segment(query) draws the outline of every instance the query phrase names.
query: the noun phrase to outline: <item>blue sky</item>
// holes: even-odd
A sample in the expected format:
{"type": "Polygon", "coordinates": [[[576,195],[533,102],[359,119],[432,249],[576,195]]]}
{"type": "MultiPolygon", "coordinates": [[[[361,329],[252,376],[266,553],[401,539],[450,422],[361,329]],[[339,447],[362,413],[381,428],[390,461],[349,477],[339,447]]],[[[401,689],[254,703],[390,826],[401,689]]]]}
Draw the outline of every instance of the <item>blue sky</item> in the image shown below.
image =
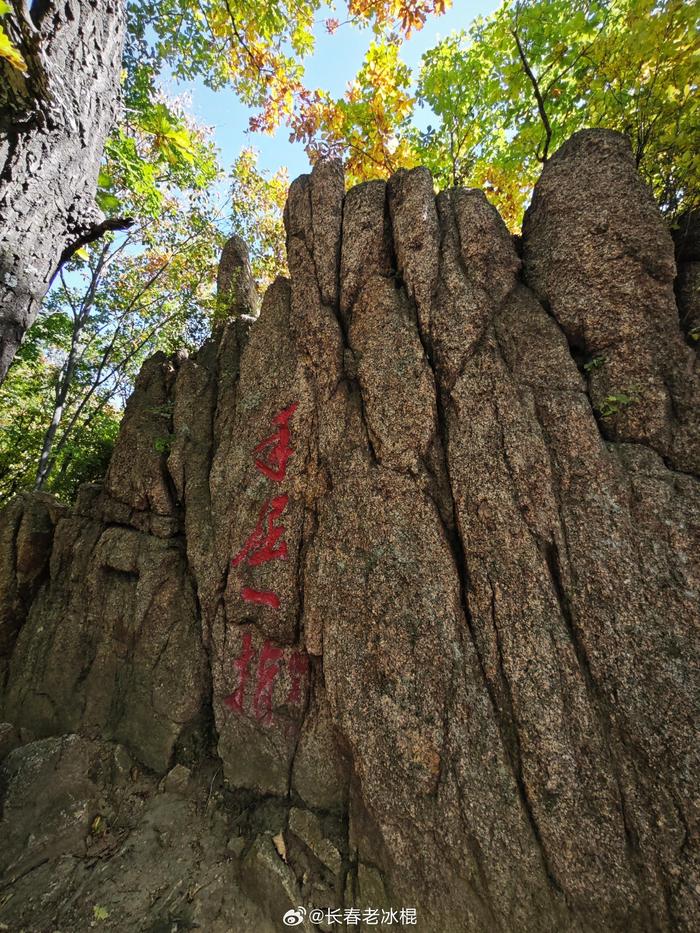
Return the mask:
{"type": "MultiPolygon", "coordinates": [[[[247,133],[248,119],[252,111],[239,103],[232,91],[212,92],[199,82],[190,83],[170,81],[165,88],[171,94],[190,93],[192,101],[192,110],[198,122],[213,127],[215,140],[221,152],[222,165],[227,169],[244,146],[253,145],[260,153],[260,166],[273,171],[284,165],[288,166],[290,179],[309,170],[308,160],[302,145],[289,143],[289,130],[283,126],[274,136],[247,133]]],[[[323,87],[335,96],[340,96],[359,68],[373,35],[370,29],[358,30],[346,24],[333,35],[328,35],[323,25],[324,20],[333,15],[341,19],[342,6],[339,2],[337,11],[322,7],[318,15],[315,53],[305,62],[307,87],[323,87]]],[[[498,0],[454,0],[452,8],[442,17],[430,17],[422,30],[413,34],[403,45],[402,57],[416,72],[423,53],[452,31],[467,28],[476,16],[488,14],[498,6],[498,0]]]]}

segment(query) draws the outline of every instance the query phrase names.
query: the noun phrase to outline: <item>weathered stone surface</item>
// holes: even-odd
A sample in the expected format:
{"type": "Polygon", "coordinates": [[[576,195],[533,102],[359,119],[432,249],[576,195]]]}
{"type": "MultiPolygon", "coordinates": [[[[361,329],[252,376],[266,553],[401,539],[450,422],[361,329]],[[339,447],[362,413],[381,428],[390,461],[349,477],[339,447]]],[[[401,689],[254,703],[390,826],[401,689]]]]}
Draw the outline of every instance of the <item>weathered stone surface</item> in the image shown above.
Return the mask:
{"type": "MultiPolygon", "coordinates": [[[[170,364],[158,356],[145,367],[129,407],[107,481],[108,494],[95,487],[82,491],[73,516],[44,496],[35,497],[19,529],[17,579],[23,582],[28,567],[22,530],[41,507],[48,523],[45,533],[26,540],[46,541],[46,559],[52,542],[51,563],[43,572],[41,593],[36,596],[9,665],[3,707],[9,721],[39,737],[78,729],[125,741],[145,764],[160,770],[167,768],[179,739],[201,719],[205,692],[205,668],[195,595],[180,542],[136,531],[139,526],[161,535],[172,533],[174,509],[163,453],[154,448],[152,440],[171,420],[167,383],[172,374],[170,364]],[[103,525],[105,515],[115,522],[118,508],[125,527],[103,525]],[[139,462],[129,445],[133,439],[144,458],[139,462]]],[[[12,505],[5,513],[5,521],[12,520],[12,505]]]]}
{"type": "Polygon", "coordinates": [[[677,271],[675,289],[680,318],[681,326],[694,349],[700,348],[700,210],[696,209],[685,214],[679,218],[673,230],[677,271]]]}
{"type": "MultiPolygon", "coordinates": [[[[149,362],[132,399],[104,490],[84,489],[75,511],[56,517],[49,567],[32,575],[11,657],[3,710],[17,740],[75,730],[125,743],[130,754],[117,770],[122,780],[145,765],[168,777],[137,833],[140,859],[158,838],[169,856],[182,850],[172,819],[202,840],[188,805],[209,815],[215,853],[192,868],[215,892],[196,917],[215,931],[231,916],[226,884],[245,892],[236,930],[277,929],[287,908],[415,908],[425,933],[690,931],[699,925],[696,779],[699,770],[697,652],[700,523],[694,354],[683,337],[675,301],[673,244],[618,135],[592,130],[574,137],[545,166],[519,244],[480,192],[454,189],[435,196],[431,176],[421,168],[344,192],[338,165],[324,162],[291,186],[285,217],[291,278],[273,283],[254,322],[242,315],[244,300],[197,355],[149,362]],[[608,397],[636,388],[615,411],[608,397]]],[[[3,579],[17,581],[14,545],[22,505],[6,513],[3,579]]],[[[247,268],[236,243],[225,258],[220,287],[230,291],[230,267],[247,268]]],[[[679,267],[698,261],[687,244],[677,247],[679,267]]],[[[65,874],[58,885],[72,891],[78,876],[65,874]]]]}
{"type": "Polygon", "coordinates": [[[700,381],[695,357],[683,340],[673,290],[675,271],[673,242],[651,196],[637,174],[628,138],[612,131],[590,129],[576,134],[547,162],[523,226],[523,250],[526,279],[560,323],[573,349],[588,368],[589,392],[606,436],[615,440],[644,443],[656,450],[678,469],[696,473],[700,470],[700,426],[697,414],[700,401],[700,381]]]}
{"type": "Polygon", "coordinates": [[[244,850],[246,845],[246,839],[242,836],[234,836],[227,842],[227,850],[233,853],[236,857],[240,857],[244,850]]]}
{"type": "Polygon", "coordinates": [[[365,283],[352,310],[352,322],[347,333],[364,407],[368,437],[374,455],[381,464],[401,470],[417,469],[420,460],[425,457],[436,432],[436,415],[433,376],[417,333],[409,304],[404,294],[387,278],[374,277],[365,283]]]}
{"type": "Polygon", "coordinates": [[[415,303],[422,331],[426,333],[432,333],[432,322],[430,314],[433,296],[437,282],[440,246],[439,241],[439,228],[435,203],[433,180],[428,169],[417,168],[410,171],[401,170],[391,177],[388,187],[389,206],[396,256],[397,271],[403,276],[410,297],[415,303]],[[404,274],[410,265],[413,272],[409,275],[404,274]]]}
{"type": "Polygon", "coordinates": [[[229,933],[232,929],[268,933],[280,929],[280,915],[273,922],[242,892],[237,877],[237,863],[226,849],[229,816],[213,805],[219,794],[212,795],[213,779],[207,774],[194,779],[189,800],[171,793],[158,793],[156,779],[120,768],[126,752],[122,747],[70,735],[38,741],[12,752],[0,769],[5,801],[0,829],[0,862],[5,869],[0,924],[6,929],[36,933],[47,930],[88,930],[97,926],[119,931],[138,930],[204,929],[213,933],[229,933]]]}
{"type": "Polygon", "coordinates": [[[382,181],[371,181],[352,188],[345,197],[343,209],[343,232],[340,267],[340,292],[339,305],[341,313],[346,321],[358,297],[362,285],[374,275],[392,278],[394,272],[390,253],[391,247],[391,236],[386,208],[386,183],[382,181]]]}
{"type": "Polygon", "coordinates": [[[292,776],[292,789],[310,807],[326,811],[344,812],[347,804],[349,777],[347,760],[338,747],[333,724],[321,678],[318,671],[312,682],[312,693],[307,712],[303,722],[294,754],[292,776]]]}
{"type": "Polygon", "coordinates": [[[201,717],[204,692],[204,659],[197,622],[196,602],[180,545],[130,529],[102,526],[96,522],[77,518],[64,518],[56,528],[49,583],[35,601],[18,639],[9,668],[3,707],[4,717],[13,724],[31,729],[37,737],[79,730],[124,742],[149,768],[166,770],[180,736],[201,717]]]}
{"type": "Polygon", "coordinates": [[[219,300],[228,317],[238,317],[242,315],[253,315],[257,312],[258,302],[257,288],[251,270],[247,246],[239,236],[232,236],[224,246],[219,265],[217,277],[217,291],[219,300]]]}
{"type": "Polygon", "coordinates": [[[336,308],[339,276],[338,265],[341,247],[340,239],[343,199],[343,188],[340,164],[320,162],[311,174],[300,176],[291,185],[284,215],[287,243],[288,263],[291,275],[291,303],[290,326],[296,342],[314,376],[314,388],[319,403],[329,399],[335,391],[342,374],[343,340],[336,308]]]}
{"type": "Polygon", "coordinates": [[[167,452],[172,442],[172,400],[170,391],[175,375],[175,366],[164,354],[158,353],[145,363],[137,380],[134,393],[129,401],[105,480],[102,514],[105,521],[132,525],[139,529],[160,536],[168,536],[179,530],[179,522],[166,465],[167,452]]]}
{"type": "Polygon", "coordinates": [[[262,507],[285,494],[290,498],[278,523],[284,525],[287,556],[256,564],[243,557],[239,566],[228,569],[224,603],[227,620],[241,623],[253,619],[271,639],[291,645],[296,638],[299,616],[299,598],[297,590],[297,564],[304,513],[303,496],[293,494],[303,472],[306,459],[305,443],[312,406],[308,387],[302,384],[301,363],[290,344],[289,325],[289,291],[286,282],[277,281],[268,292],[258,322],[252,332],[242,360],[236,403],[236,412],[231,429],[235,442],[225,460],[217,457],[214,465],[213,500],[218,526],[217,543],[227,558],[226,564],[245,547],[260,518],[262,507]],[[274,422],[283,411],[291,412],[285,427],[289,434],[289,456],[283,475],[271,479],[269,463],[274,474],[277,469],[273,459],[277,443],[274,439],[284,428],[274,422]],[[267,606],[241,601],[241,589],[246,586],[277,593],[281,606],[272,614],[267,606]],[[270,438],[270,446],[255,450],[270,438]],[[274,367],[267,366],[270,359],[276,359],[274,367]],[[220,503],[225,496],[227,505],[220,503]]]}
{"type": "Polygon", "coordinates": [[[171,769],[163,780],[162,785],[164,792],[176,794],[185,794],[189,788],[191,776],[191,770],[182,764],[178,764],[171,769]]]}
{"type": "Polygon", "coordinates": [[[332,841],[325,836],[321,822],[317,816],[310,811],[292,808],[289,815],[288,831],[294,834],[305,844],[318,860],[336,876],[340,876],[342,865],[342,856],[332,841]]]}
{"type": "MultiPolygon", "coordinates": [[[[302,899],[300,890],[293,872],[281,858],[274,845],[270,835],[262,834],[255,841],[243,863],[244,888],[254,900],[265,905],[267,916],[272,923],[279,923],[279,919],[288,911],[299,907],[302,899]]],[[[305,917],[300,924],[293,924],[298,929],[310,933],[314,928],[305,917]]]]}
{"type": "Polygon", "coordinates": [[[15,876],[53,853],[84,855],[91,822],[98,811],[99,789],[89,774],[94,763],[95,749],[92,744],[75,735],[45,739],[17,749],[6,758],[2,766],[3,798],[3,843],[0,866],[3,871],[15,876]]]}
{"type": "Polygon", "coordinates": [[[22,744],[17,731],[12,724],[4,722],[0,724],[0,762],[2,762],[12,750],[22,744]]]}
{"type": "Polygon", "coordinates": [[[309,177],[312,247],[321,299],[324,304],[331,307],[336,307],[338,303],[338,286],[343,204],[345,189],[342,165],[338,160],[326,160],[318,163],[309,177]]]}
{"type": "Polygon", "coordinates": [[[40,586],[47,573],[55,527],[60,517],[66,510],[52,497],[46,494],[23,495],[17,498],[0,513],[0,660],[10,656],[17,636],[40,586]]]}
{"type": "Polygon", "coordinates": [[[297,649],[280,647],[270,640],[254,634],[254,627],[248,625],[235,628],[231,625],[224,645],[214,647],[213,679],[215,712],[218,732],[218,748],[226,778],[232,786],[249,788],[261,794],[287,795],[290,784],[292,763],[308,695],[308,655],[297,649]]]}

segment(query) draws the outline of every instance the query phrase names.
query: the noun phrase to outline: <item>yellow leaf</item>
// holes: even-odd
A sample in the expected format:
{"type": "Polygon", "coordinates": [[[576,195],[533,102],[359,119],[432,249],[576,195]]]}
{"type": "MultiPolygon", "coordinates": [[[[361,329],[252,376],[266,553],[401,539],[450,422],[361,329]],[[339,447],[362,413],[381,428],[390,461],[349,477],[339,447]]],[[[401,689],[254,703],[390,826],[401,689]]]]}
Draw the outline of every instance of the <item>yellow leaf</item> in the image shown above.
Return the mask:
{"type": "Polygon", "coordinates": [[[0,57],[9,61],[12,66],[23,72],[27,72],[27,66],[19,50],[13,45],[4,29],[0,25],[0,57]]]}

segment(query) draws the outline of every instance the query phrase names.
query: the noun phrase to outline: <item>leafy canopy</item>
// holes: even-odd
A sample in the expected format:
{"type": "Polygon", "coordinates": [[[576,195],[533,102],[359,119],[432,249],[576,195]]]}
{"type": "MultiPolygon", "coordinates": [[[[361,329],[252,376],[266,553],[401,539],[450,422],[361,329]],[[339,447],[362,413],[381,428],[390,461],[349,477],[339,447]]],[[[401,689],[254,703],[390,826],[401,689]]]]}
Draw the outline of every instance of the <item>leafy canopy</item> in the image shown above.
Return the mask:
{"type": "MultiPolygon", "coordinates": [[[[416,76],[401,58],[402,40],[448,4],[439,0],[349,0],[344,5],[346,21],[372,28],[372,38],[360,71],[341,98],[304,87],[303,61],[313,48],[313,28],[322,0],[212,0],[130,0],[123,77],[124,114],[108,141],[98,187],[98,204],[108,216],[129,215],[138,220],[131,230],[78,252],[52,291],[0,394],[0,495],[37,483],[70,498],[81,481],[98,477],[104,469],[125,401],[142,360],[152,351],[199,343],[218,313],[212,284],[225,228],[249,242],[254,276],[263,287],[285,268],[282,210],[287,188],[286,172],[263,172],[252,147],[243,150],[228,174],[227,207],[215,204],[225,178],[207,131],[192,121],[186,100],[170,100],[159,89],[159,76],[165,69],[177,78],[202,80],[214,89],[232,87],[252,109],[251,128],[270,132],[285,121],[313,160],[329,154],[343,157],[349,185],[421,163],[430,167],[438,187],[462,185],[482,187],[515,231],[544,161],[575,131],[589,125],[617,129],[629,134],[639,168],[670,219],[700,202],[700,119],[697,88],[698,26],[694,5],[675,0],[505,0],[493,14],[444,39],[425,54],[416,76]]],[[[0,55],[20,69],[25,65],[1,26],[10,6],[0,0],[0,55]]],[[[329,33],[341,28],[338,18],[325,21],[329,33]]]]}
{"type": "MultiPolygon", "coordinates": [[[[195,0],[131,0],[128,5],[132,51],[127,50],[127,59],[146,61],[157,71],[167,64],[176,78],[201,78],[214,90],[231,85],[242,100],[259,111],[250,121],[254,129],[271,131],[292,114],[297,96],[303,92],[303,61],[313,50],[315,17],[324,4],[319,0],[217,0],[205,3],[195,0]],[[156,40],[149,44],[149,25],[156,40]]],[[[395,29],[406,35],[421,27],[429,14],[445,12],[449,0],[347,0],[347,19],[357,25],[372,25],[377,33],[395,29]]],[[[331,18],[327,26],[331,32],[340,24],[331,18]]]]}
{"type": "Polygon", "coordinates": [[[416,87],[400,58],[398,39],[383,39],[371,48],[364,65],[342,99],[334,100],[322,91],[307,96],[293,118],[294,137],[304,140],[312,160],[329,151],[344,156],[352,181],[385,176],[398,167],[422,163],[430,167],[438,186],[464,185],[484,188],[513,230],[517,229],[543,162],[575,131],[588,126],[603,126],[627,133],[640,171],[671,218],[700,201],[700,107],[698,91],[698,8],[679,0],[508,0],[489,17],[477,19],[469,29],[451,34],[424,55],[416,87]],[[420,107],[429,112],[429,125],[422,127],[420,107]]]}
{"type": "MultiPolygon", "coordinates": [[[[215,0],[206,4],[196,0],[129,0],[127,39],[123,62],[124,116],[106,146],[106,163],[100,176],[98,203],[110,217],[125,212],[115,189],[123,186],[137,196],[136,212],[156,216],[161,206],[165,186],[203,188],[213,183],[218,170],[214,153],[188,118],[185,110],[166,100],[158,90],[158,78],[165,69],[179,79],[201,79],[213,90],[231,86],[241,99],[257,112],[249,119],[253,130],[272,132],[283,121],[293,122],[293,132],[301,138],[298,115],[313,98],[303,85],[304,59],[313,49],[315,16],[322,6],[321,0],[215,0]]],[[[372,25],[377,35],[392,31],[405,35],[421,28],[429,14],[444,12],[449,0],[347,0],[347,19],[357,25],[372,25]]],[[[394,66],[395,47],[376,44],[369,53],[377,57],[361,80],[378,87],[381,70],[394,66]]],[[[383,105],[388,113],[391,108],[408,109],[400,91],[383,105]]],[[[338,20],[327,20],[329,31],[337,29],[338,20]]],[[[407,71],[401,79],[405,85],[410,80],[407,71]]]]}
{"type": "Polygon", "coordinates": [[[157,349],[167,352],[199,346],[209,332],[216,309],[214,283],[220,249],[225,239],[215,205],[199,196],[166,199],[157,218],[143,218],[127,234],[111,235],[87,248],[85,256],[77,254],[59,276],[0,389],[0,496],[9,496],[26,487],[45,488],[70,501],[80,484],[103,476],[126,402],[141,364],[157,349]]]}
{"type": "Polygon", "coordinates": [[[697,91],[698,59],[697,11],[682,0],[553,0],[505,3],[492,17],[476,22],[470,31],[450,37],[425,56],[419,80],[418,98],[440,118],[436,128],[414,138],[421,159],[433,169],[439,182],[478,185],[489,191],[512,224],[517,224],[543,162],[571,133],[591,125],[620,130],[630,137],[637,164],[663,209],[673,216],[698,201],[700,112],[697,91]]]}
{"type": "Polygon", "coordinates": [[[371,178],[385,177],[400,167],[412,167],[416,162],[417,155],[410,140],[410,120],[415,100],[411,92],[412,77],[409,67],[400,60],[400,40],[393,38],[375,41],[370,46],[361,69],[342,99],[335,100],[323,89],[301,95],[299,105],[290,118],[293,140],[303,142],[312,161],[324,156],[344,157],[346,173],[351,184],[371,178]]]}

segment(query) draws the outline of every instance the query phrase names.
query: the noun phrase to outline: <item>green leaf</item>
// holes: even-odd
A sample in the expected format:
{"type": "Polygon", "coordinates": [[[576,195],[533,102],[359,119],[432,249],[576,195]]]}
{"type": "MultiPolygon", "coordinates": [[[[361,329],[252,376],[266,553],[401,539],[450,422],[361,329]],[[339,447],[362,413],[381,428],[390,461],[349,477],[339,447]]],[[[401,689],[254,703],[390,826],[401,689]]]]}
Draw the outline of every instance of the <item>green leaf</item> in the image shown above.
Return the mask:
{"type": "Polygon", "coordinates": [[[113,179],[111,175],[104,169],[106,168],[101,168],[98,175],[98,188],[108,188],[112,187],[113,183],[113,179]]]}
{"type": "Polygon", "coordinates": [[[116,196],[103,191],[98,191],[96,195],[96,201],[98,205],[105,213],[110,212],[118,211],[121,206],[121,200],[116,196]]]}

